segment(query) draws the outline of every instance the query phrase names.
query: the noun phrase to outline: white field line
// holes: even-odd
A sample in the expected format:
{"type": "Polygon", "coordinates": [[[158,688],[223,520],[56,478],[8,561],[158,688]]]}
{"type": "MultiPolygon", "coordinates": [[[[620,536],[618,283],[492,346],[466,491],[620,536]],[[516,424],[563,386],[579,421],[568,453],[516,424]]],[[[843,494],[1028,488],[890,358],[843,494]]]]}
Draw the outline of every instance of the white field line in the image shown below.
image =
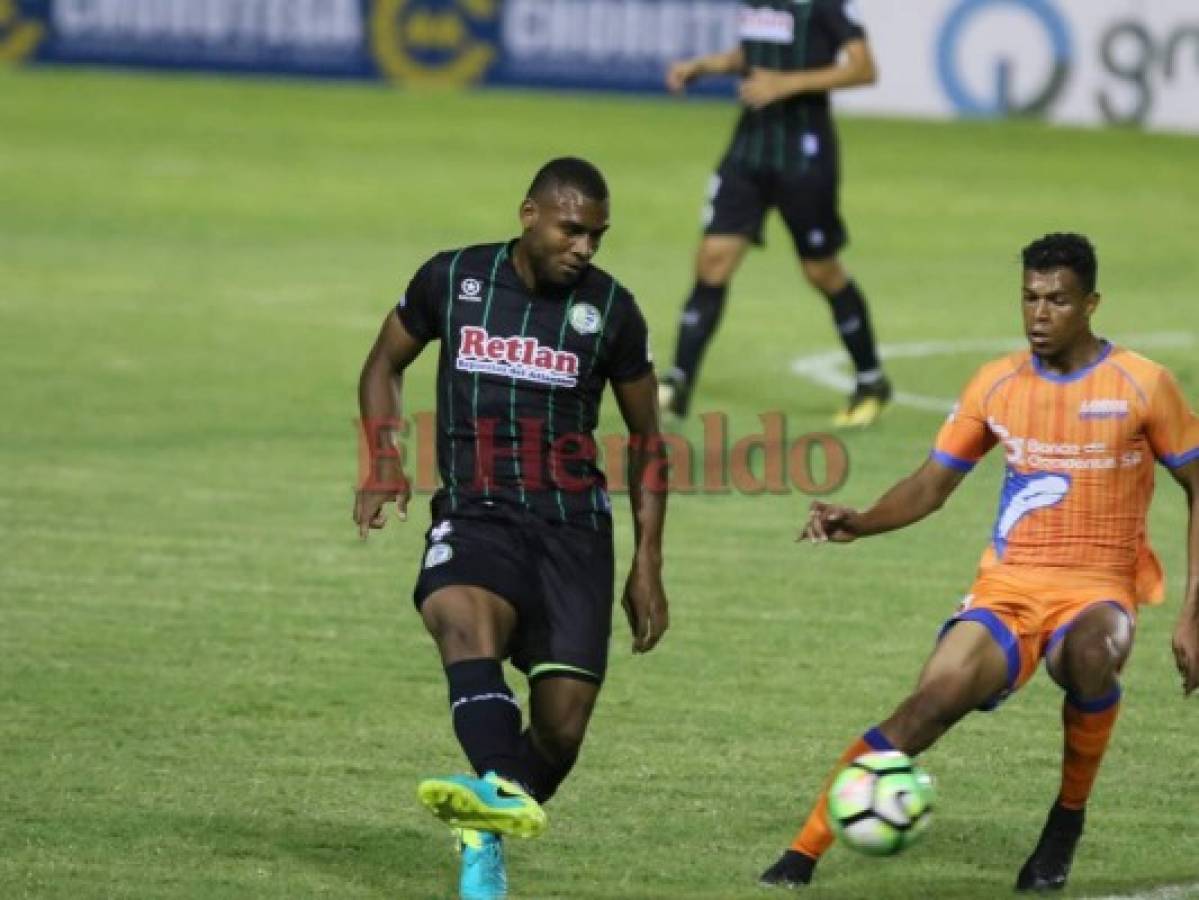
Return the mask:
{"type": "Polygon", "coordinates": [[[1117,894],[1084,898],[1082,900],[1190,900],[1190,898],[1199,898],[1199,881],[1187,884],[1168,885],[1146,891],[1126,894],[1117,894]]]}
{"type": "MultiPolygon", "coordinates": [[[[1028,344],[1021,339],[991,338],[950,341],[931,341],[880,345],[879,352],[882,359],[920,358],[977,353],[1004,353],[1024,348],[1028,344]]],[[[812,382],[840,393],[847,393],[854,388],[854,379],[847,371],[846,355],[842,348],[799,357],[792,364],[792,372],[812,382]]],[[[1113,339],[1119,345],[1133,349],[1187,348],[1195,344],[1195,336],[1186,332],[1156,332],[1126,335],[1113,339]]],[[[912,408],[939,413],[947,413],[951,408],[955,399],[923,395],[900,390],[895,393],[894,403],[912,408]]]]}

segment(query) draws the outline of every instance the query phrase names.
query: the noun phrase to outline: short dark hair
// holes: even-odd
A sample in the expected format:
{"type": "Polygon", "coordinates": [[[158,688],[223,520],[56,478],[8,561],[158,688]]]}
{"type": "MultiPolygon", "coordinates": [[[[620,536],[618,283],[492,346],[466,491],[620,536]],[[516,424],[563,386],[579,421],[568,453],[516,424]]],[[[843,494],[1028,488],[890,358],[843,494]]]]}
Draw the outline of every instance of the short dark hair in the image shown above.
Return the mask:
{"type": "Polygon", "coordinates": [[[1095,249],[1087,237],[1076,233],[1050,233],[1026,246],[1022,252],[1024,270],[1042,272],[1061,267],[1069,269],[1075,273],[1085,293],[1090,294],[1094,292],[1097,283],[1098,265],[1095,249]]]}
{"type": "Polygon", "coordinates": [[[575,157],[561,157],[549,161],[538,171],[528,189],[526,197],[534,197],[548,190],[559,190],[564,187],[575,188],[586,198],[596,201],[606,201],[609,197],[608,187],[598,168],[588,161],[575,157]]]}

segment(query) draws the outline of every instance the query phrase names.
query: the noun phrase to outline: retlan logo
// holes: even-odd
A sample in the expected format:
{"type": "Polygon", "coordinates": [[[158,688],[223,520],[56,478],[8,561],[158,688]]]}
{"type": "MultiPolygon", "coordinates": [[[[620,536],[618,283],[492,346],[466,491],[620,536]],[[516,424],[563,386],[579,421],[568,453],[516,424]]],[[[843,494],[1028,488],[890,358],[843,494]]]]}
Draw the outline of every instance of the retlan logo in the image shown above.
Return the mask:
{"type": "Polygon", "coordinates": [[[490,374],[561,387],[573,387],[577,383],[579,360],[576,354],[542,345],[535,337],[520,336],[510,337],[492,336],[484,327],[466,326],[461,329],[455,367],[460,371],[490,374]]]}

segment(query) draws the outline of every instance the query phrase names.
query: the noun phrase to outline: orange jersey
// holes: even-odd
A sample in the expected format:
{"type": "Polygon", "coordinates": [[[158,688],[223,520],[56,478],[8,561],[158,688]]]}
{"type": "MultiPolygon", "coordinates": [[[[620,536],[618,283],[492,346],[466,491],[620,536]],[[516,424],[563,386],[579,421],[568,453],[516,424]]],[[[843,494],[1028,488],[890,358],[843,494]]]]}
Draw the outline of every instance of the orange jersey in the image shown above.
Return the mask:
{"type": "Polygon", "coordinates": [[[932,458],[958,471],[969,471],[993,445],[1003,444],[1007,466],[992,538],[983,562],[1058,571],[1070,570],[1121,581],[1136,581],[1139,600],[1160,601],[1162,592],[1161,568],[1148,545],[1146,517],[1154,486],[1154,460],[1174,469],[1199,457],[1199,417],[1190,409],[1174,378],[1165,368],[1137,354],[1104,342],[1099,359],[1086,368],[1064,376],[1047,371],[1031,353],[1023,350],[982,366],[970,381],[936,439],[932,458]]]}

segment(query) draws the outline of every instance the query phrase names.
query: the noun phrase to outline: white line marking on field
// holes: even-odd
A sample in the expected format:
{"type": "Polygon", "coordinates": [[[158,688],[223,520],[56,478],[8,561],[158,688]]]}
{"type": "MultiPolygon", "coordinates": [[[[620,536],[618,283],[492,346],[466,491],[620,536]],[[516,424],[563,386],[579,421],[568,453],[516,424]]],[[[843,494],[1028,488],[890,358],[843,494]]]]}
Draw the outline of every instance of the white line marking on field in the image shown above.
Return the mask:
{"type": "MultiPolygon", "coordinates": [[[[879,352],[882,359],[918,358],[975,353],[998,353],[1009,352],[1027,347],[1026,340],[1012,338],[990,338],[952,341],[931,341],[880,345],[879,352]]],[[[854,378],[846,371],[847,361],[844,350],[838,349],[799,357],[792,364],[792,372],[812,382],[840,393],[846,393],[854,389],[854,378]]],[[[1127,335],[1114,339],[1117,344],[1133,349],[1188,348],[1195,344],[1195,336],[1186,332],[1157,332],[1127,335]]],[[[929,396],[898,390],[894,396],[894,403],[908,407],[938,413],[949,412],[955,399],[929,396]]]]}
{"type": "Polygon", "coordinates": [[[1192,898],[1199,897],[1199,882],[1189,883],[1190,884],[1169,885],[1142,892],[1127,894],[1117,894],[1086,898],[1083,900],[1186,900],[1192,898]]]}

